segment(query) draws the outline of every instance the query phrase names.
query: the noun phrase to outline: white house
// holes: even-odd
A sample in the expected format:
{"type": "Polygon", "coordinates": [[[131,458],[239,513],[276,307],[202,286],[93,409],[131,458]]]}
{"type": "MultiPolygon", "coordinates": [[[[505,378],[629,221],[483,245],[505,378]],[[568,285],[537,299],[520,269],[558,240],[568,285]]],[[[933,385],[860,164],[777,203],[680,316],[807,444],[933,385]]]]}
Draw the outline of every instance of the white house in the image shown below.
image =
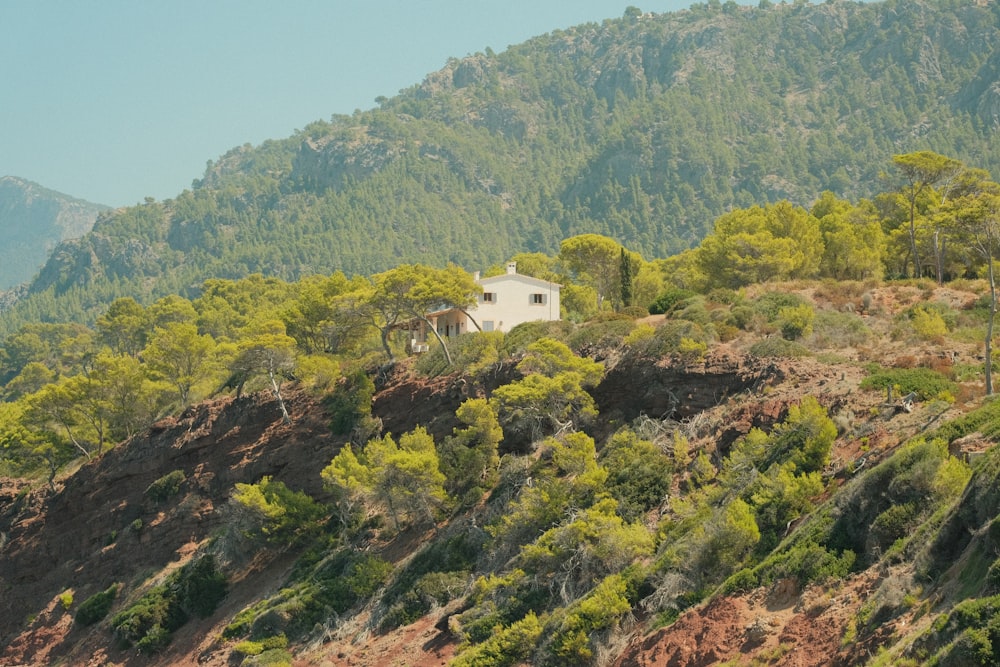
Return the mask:
{"type": "MultiPolygon", "coordinates": [[[[448,337],[478,330],[507,332],[517,325],[526,322],[545,320],[560,320],[560,284],[516,273],[516,262],[510,262],[505,274],[482,279],[476,274],[476,282],[483,287],[483,293],[479,296],[477,305],[464,311],[451,308],[427,314],[427,318],[441,336],[448,337]]],[[[429,333],[421,322],[414,335],[411,345],[413,351],[423,351],[429,333]]]]}

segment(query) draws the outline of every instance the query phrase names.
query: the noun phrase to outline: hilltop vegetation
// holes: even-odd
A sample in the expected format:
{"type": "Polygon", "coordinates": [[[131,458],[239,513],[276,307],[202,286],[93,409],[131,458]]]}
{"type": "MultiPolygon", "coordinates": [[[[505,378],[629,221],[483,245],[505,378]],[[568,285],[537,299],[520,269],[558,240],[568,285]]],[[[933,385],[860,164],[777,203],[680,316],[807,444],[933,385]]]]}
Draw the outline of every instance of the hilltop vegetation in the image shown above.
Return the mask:
{"type": "Polygon", "coordinates": [[[817,5],[762,2],[758,8],[713,2],[662,16],[629,11],[622,18],[551,32],[497,54],[490,51],[451,61],[421,82],[371,109],[312,123],[288,138],[237,148],[211,163],[189,192],[104,215],[87,238],[61,246],[23,299],[3,316],[5,334],[30,320],[91,322],[116,298],[129,296],[146,305],[171,293],[193,298],[207,278],[238,279],[254,272],[291,282],[312,274],[368,275],[410,261],[441,267],[450,261],[469,270],[497,263],[519,252],[555,253],[562,239],[586,233],[600,233],[647,257],[665,257],[698,244],[724,211],[786,200],[808,208],[825,189],[854,203],[886,189],[879,177],[892,155],[930,149],[998,173],[996,69],[999,8],[993,3],[931,1],[860,3],[838,0],[817,5]]]}
{"type": "Polygon", "coordinates": [[[404,340],[395,325],[439,305],[474,304],[478,286],[462,268],[404,264],[367,278],[332,274],[291,282],[260,276],[206,281],[195,300],[172,294],[147,305],[119,298],[90,326],[31,323],[4,339],[1,439],[5,471],[28,478],[3,515],[6,660],[43,662],[99,653],[112,663],[164,662],[289,664],[297,654],[318,660],[378,643],[383,650],[410,651],[405,628],[437,626],[436,657],[464,665],[635,663],[649,651],[679,651],[685,632],[719,633],[713,659],[781,660],[800,613],[787,611],[779,632],[761,622],[736,639],[711,625],[712,612],[779,588],[799,597],[844,594],[844,606],[811,606],[804,614],[825,619],[827,635],[802,651],[818,666],[835,654],[842,664],[992,664],[995,615],[992,472],[997,413],[990,391],[1000,190],[985,171],[931,152],[893,156],[899,185],[857,205],[824,193],[809,210],[784,202],[726,212],[697,248],[650,262],[608,237],[587,233],[562,240],[559,255],[515,254],[520,269],[563,284],[564,319],[435,341],[430,352],[402,363],[404,340]],[[67,523],[62,512],[97,493],[58,567],[14,583],[67,523]],[[42,659],[29,654],[40,633],[54,633],[42,659]],[[280,589],[260,571],[280,569],[280,589]],[[885,273],[910,273],[908,280],[885,281],[885,273]],[[133,540],[147,552],[133,564],[133,540]],[[196,404],[226,391],[237,397],[196,404]],[[82,640],[70,628],[91,628],[82,640]]]}

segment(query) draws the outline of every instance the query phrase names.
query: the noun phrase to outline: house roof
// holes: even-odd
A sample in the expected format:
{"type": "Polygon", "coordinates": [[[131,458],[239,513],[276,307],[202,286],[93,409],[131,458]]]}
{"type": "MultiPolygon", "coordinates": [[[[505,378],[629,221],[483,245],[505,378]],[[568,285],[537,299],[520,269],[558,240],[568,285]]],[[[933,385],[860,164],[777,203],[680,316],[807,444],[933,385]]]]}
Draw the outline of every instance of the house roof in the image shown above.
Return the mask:
{"type": "Polygon", "coordinates": [[[530,285],[547,288],[561,289],[561,284],[548,281],[521,274],[515,274],[506,273],[478,280],[479,284],[485,286],[504,282],[505,281],[515,281],[530,285]]]}

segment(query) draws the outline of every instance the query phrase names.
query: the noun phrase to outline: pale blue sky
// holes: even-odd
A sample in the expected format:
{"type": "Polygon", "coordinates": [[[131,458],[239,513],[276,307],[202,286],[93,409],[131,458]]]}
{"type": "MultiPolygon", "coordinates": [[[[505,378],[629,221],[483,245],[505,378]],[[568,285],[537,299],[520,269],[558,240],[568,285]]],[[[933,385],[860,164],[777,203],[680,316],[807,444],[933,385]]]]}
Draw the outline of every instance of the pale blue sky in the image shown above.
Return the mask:
{"type": "Polygon", "coordinates": [[[0,0],[0,175],[18,176],[73,196],[112,206],[133,205],[149,195],[159,200],[175,196],[202,175],[206,162],[239,145],[288,136],[314,120],[373,107],[377,95],[390,97],[442,67],[447,60],[491,48],[497,52],[539,34],[585,22],[620,17],[629,4],[646,11],[667,12],[689,7],[692,0],[489,0],[0,0]]]}

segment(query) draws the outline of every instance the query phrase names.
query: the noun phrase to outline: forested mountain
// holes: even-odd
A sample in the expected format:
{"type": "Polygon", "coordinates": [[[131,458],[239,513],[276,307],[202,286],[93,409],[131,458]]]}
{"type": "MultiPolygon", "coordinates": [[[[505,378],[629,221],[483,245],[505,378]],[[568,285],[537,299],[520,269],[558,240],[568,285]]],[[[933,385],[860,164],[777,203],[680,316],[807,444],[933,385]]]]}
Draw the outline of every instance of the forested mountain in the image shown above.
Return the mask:
{"type": "Polygon", "coordinates": [[[36,319],[91,320],[112,298],[128,294],[143,302],[174,292],[190,296],[207,277],[233,278],[256,272],[287,279],[341,269],[349,275],[377,271],[409,261],[482,268],[521,251],[553,252],[561,239],[588,231],[605,234],[649,258],[666,256],[696,244],[712,227],[715,217],[731,208],[784,199],[807,206],[823,189],[854,200],[884,189],[879,176],[894,155],[927,148],[1000,174],[1000,50],[1000,6],[978,0],[795,3],[776,5],[764,0],[755,9],[716,1],[660,16],[629,8],[621,18],[554,31],[498,53],[490,51],[455,60],[392,98],[377,98],[377,108],[315,122],[287,138],[236,148],[209,164],[202,178],[175,198],[104,214],[87,237],[60,245],[24,299],[6,311],[1,329],[36,319]]]}
{"type": "Polygon", "coordinates": [[[49,254],[59,242],[80,237],[90,230],[99,212],[108,208],[46,189],[35,183],[11,176],[0,177],[0,263],[0,291],[32,279],[45,262],[49,254]]]}

